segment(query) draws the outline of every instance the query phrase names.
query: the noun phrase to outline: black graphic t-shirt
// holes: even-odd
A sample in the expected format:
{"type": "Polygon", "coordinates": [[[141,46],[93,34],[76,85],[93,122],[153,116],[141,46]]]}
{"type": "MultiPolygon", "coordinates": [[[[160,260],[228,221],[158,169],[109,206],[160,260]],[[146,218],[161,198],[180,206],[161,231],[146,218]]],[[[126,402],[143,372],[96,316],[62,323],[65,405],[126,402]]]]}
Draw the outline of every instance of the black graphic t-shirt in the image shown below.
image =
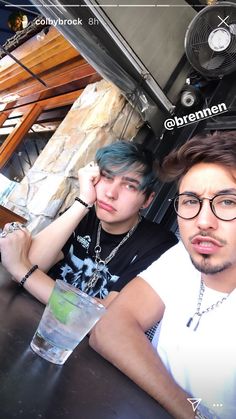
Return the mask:
{"type": "MultiPolygon", "coordinates": [[[[165,230],[159,225],[143,218],[132,235],[119,249],[115,256],[108,264],[101,267],[99,278],[93,288],[86,290],[87,283],[95,271],[95,249],[99,221],[93,207],[79,224],[66,243],[62,250],[64,258],[49,270],[48,275],[54,279],[61,279],[86,292],[90,295],[100,298],[105,298],[110,291],[119,291],[132,279],[147,267],[163,253],[178,241],[174,234],[165,230]]],[[[126,234],[118,235],[110,234],[101,229],[101,236],[100,240],[101,252],[100,257],[103,261],[110,253],[121,241],[126,234]]]]}

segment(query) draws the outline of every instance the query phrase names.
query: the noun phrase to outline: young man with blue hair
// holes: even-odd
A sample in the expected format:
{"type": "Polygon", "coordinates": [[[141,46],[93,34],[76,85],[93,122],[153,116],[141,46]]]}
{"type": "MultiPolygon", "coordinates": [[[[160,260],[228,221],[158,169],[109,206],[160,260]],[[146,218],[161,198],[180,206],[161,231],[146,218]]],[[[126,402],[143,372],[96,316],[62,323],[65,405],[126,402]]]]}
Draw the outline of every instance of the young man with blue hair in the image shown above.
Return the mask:
{"type": "Polygon", "coordinates": [[[166,231],[159,225],[140,216],[140,209],[146,208],[152,201],[154,194],[154,186],[156,178],[152,153],[146,150],[141,145],[125,141],[117,141],[98,150],[94,161],[79,170],[79,196],[68,210],[31,240],[29,232],[25,229],[19,228],[16,223],[12,226],[6,225],[0,243],[3,264],[13,276],[17,282],[23,282],[24,287],[38,299],[46,304],[54,285],[54,279],[61,279],[79,288],[85,292],[108,303],[134,277],[165,251],[178,241],[172,233],[166,231]]]}

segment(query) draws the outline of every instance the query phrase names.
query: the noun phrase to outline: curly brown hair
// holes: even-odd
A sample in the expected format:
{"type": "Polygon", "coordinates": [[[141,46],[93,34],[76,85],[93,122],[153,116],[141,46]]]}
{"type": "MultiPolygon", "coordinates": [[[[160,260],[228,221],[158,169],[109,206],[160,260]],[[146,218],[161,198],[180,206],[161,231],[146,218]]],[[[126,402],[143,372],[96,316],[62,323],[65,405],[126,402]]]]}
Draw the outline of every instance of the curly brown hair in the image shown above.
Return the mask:
{"type": "Polygon", "coordinates": [[[160,166],[160,176],[163,181],[168,182],[176,181],[178,184],[182,178],[193,165],[200,163],[214,163],[226,166],[232,169],[236,169],[236,131],[222,131],[212,134],[198,135],[192,138],[179,148],[172,150],[169,155],[166,156],[160,166]]]}

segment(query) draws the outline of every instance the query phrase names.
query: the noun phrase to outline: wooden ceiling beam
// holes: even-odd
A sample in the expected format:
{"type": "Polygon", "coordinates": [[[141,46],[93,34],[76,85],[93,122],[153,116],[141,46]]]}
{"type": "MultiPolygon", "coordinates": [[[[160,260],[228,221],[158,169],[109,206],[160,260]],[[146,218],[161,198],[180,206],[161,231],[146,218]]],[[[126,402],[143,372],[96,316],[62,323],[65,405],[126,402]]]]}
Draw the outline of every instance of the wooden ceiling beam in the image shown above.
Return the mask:
{"type": "Polygon", "coordinates": [[[72,92],[68,93],[67,93],[63,95],[57,96],[47,99],[42,100],[38,102],[42,106],[44,110],[46,110],[63,106],[69,105],[71,104],[82,94],[83,90],[83,89],[72,92]]]}
{"type": "Polygon", "coordinates": [[[0,126],[1,128],[4,123],[8,118],[10,112],[2,112],[0,115],[0,126]]]}
{"type": "MultiPolygon", "coordinates": [[[[34,73],[40,77],[44,79],[43,73],[48,70],[53,71],[53,69],[60,65],[66,64],[66,62],[74,58],[78,59],[78,52],[72,49],[67,47],[67,49],[64,48],[62,51],[62,57],[58,52],[46,57],[45,55],[38,56],[38,62],[34,62],[27,60],[21,60],[22,63],[34,73]]],[[[21,68],[18,63],[14,70],[1,75],[0,82],[3,90],[9,89],[17,78],[17,83],[22,83],[32,79],[28,72],[21,68]]],[[[48,54],[50,54],[50,50],[49,48],[48,54]]]]}
{"type": "MultiPolygon", "coordinates": [[[[64,43],[70,45],[70,44],[66,39],[62,37],[60,33],[55,27],[52,26],[49,28],[49,32],[45,35],[44,39],[39,40],[36,34],[14,50],[14,56],[19,60],[23,60],[27,55],[31,54],[37,49],[43,49],[47,48],[47,44],[54,41],[54,40],[58,38],[62,38],[64,43]],[[37,48],[35,48],[35,45],[37,45],[37,48]]],[[[5,56],[0,60],[1,66],[2,68],[6,68],[12,66],[13,62],[13,61],[9,56],[5,56]]]]}
{"type": "MultiPolygon", "coordinates": [[[[55,87],[85,77],[89,76],[96,73],[92,66],[86,63],[82,65],[78,63],[72,63],[68,65],[63,66],[59,69],[57,71],[53,71],[53,69],[43,76],[42,78],[49,88],[55,87]]],[[[32,94],[36,92],[40,92],[45,91],[45,88],[36,81],[31,78],[30,80],[24,82],[20,82],[7,89],[7,95],[13,94],[17,94],[21,97],[27,96],[32,94]]],[[[5,95],[6,91],[2,90],[0,96],[0,97],[5,95]]]]}
{"type": "Polygon", "coordinates": [[[61,120],[64,119],[68,112],[70,107],[70,105],[68,105],[64,107],[60,107],[59,109],[52,109],[45,112],[42,112],[38,119],[37,118],[37,123],[41,123],[61,120]]]}
{"type": "Polygon", "coordinates": [[[36,121],[42,110],[41,106],[38,104],[34,104],[29,107],[27,113],[23,117],[20,123],[8,136],[3,143],[0,148],[0,169],[2,169],[10,158],[12,154],[16,149],[21,142],[24,136],[29,130],[32,125],[36,121]]]}
{"type": "MultiPolygon", "coordinates": [[[[85,61],[77,50],[71,46],[71,44],[52,26],[43,40],[38,40],[36,35],[14,50],[12,54],[34,73],[43,79],[49,72],[53,73],[58,71],[74,62],[78,66],[86,62],[85,61]]],[[[0,61],[0,98],[10,94],[12,91],[21,90],[26,83],[28,87],[33,83],[34,93],[39,90],[42,91],[42,87],[41,84],[30,77],[28,73],[11,58],[9,56],[5,56],[0,61]]]]}
{"type": "MultiPolygon", "coordinates": [[[[78,62],[72,62],[65,66],[61,66],[54,71],[49,72],[43,76],[43,80],[47,83],[48,89],[45,89],[42,85],[32,78],[24,83],[20,82],[21,83],[14,84],[6,90],[1,90],[0,98],[5,96],[14,95],[18,95],[20,100],[26,96],[29,96],[35,93],[39,93],[48,92],[46,90],[61,86],[65,86],[65,84],[72,83],[73,81],[77,82],[78,80],[83,79],[96,74],[96,72],[90,64],[86,63],[81,64],[77,61],[78,62]]],[[[86,85],[86,80],[83,84],[86,85]]],[[[40,95],[37,97],[40,98],[40,95]]]]}
{"type": "MultiPolygon", "coordinates": [[[[31,71],[39,77],[43,79],[44,79],[44,72],[51,71],[53,72],[55,68],[59,65],[63,65],[64,63],[66,66],[67,61],[68,61],[74,58],[74,57],[69,54],[68,55],[64,54],[64,50],[63,53],[63,57],[67,58],[66,59],[65,61],[59,59],[57,55],[57,60],[53,59],[53,56],[51,60],[47,59],[47,65],[43,64],[43,57],[41,65],[40,63],[36,66],[31,66],[26,64],[22,61],[21,63],[24,65],[31,71]],[[51,64],[51,67],[48,67],[49,64],[51,64]]],[[[30,75],[28,71],[27,71],[18,64],[20,68],[20,70],[18,74],[12,73],[7,75],[3,78],[0,80],[1,90],[6,90],[10,89],[13,85],[16,85],[16,80],[18,84],[28,82],[32,80],[32,76],[30,75]]],[[[78,60],[77,56],[76,59],[78,60]]]]}
{"type": "MultiPolygon", "coordinates": [[[[51,109],[46,111],[42,111],[42,112],[37,119],[36,123],[40,123],[54,121],[60,121],[65,117],[69,110],[70,106],[71,105],[67,105],[67,106],[60,107],[55,109],[51,109]]],[[[18,114],[20,115],[14,115],[14,117],[11,117],[7,119],[6,118],[4,122],[3,128],[11,127],[15,127],[17,123],[19,123],[20,118],[22,117],[22,113],[18,114]]],[[[0,116],[0,124],[1,124],[1,114],[0,116]]],[[[0,125],[0,129],[1,129],[1,125],[0,125]]]]}
{"type": "Polygon", "coordinates": [[[10,118],[16,118],[20,117],[26,113],[31,109],[32,105],[38,104],[40,107],[42,112],[44,112],[44,110],[56,109],[56,108],[70,105],[82,94],[83,90],[84,89],[80,89],[78,90],[49,98],[40,100],[32,104],[28,104],[28,103],[22,106],[17,107],[16,109],[12,109],[11,112],[8,109],[8,113],[10,113],[10,118]]]}
{"type": "Polygon", "coordinates": [[[63,93],[67,93],[84,89],[88,84],[97,82],[97,81],[101,80],[101,76],[97,73],[87,76],[78,80],[72,81],[43,91],[39,93],[35,93],[25,97],[19,99],[13,102],[11,102],[5,105],[4,111],[8,110],[12,111],[25,105],[28,104],[34,103],[40,100],[46,99],[55,96],[57,96],[63,93]]]}

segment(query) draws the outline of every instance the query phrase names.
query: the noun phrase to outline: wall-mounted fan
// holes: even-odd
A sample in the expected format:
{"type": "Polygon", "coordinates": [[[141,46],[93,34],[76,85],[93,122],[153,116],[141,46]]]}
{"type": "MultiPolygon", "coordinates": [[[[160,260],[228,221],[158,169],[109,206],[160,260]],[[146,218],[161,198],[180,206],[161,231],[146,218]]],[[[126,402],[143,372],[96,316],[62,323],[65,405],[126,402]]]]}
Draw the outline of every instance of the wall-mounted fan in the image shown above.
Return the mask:
{"type": "Polygon", "coordinates": [[[207,6],[197,14],[190,24],[186,33],[185,40],[185,51],[190,64],[201,74],[207,78],[214,78],[221,77],[236,70],[236,4],[231,2],[220,2],[212,6],[207,6]]]}

